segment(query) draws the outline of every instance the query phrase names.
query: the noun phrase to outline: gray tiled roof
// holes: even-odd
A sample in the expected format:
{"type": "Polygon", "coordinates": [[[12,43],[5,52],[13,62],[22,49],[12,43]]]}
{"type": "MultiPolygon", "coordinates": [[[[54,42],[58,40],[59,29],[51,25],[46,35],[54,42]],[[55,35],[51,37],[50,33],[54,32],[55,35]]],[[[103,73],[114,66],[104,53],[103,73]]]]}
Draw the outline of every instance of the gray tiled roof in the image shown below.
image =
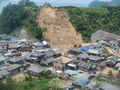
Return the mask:
{"type": "Polygon", "coordinates": [[[36,46],[42,46],[44,45],[40,42],[32,43],[36,46]]]}
{"type": "Polygon", "coordinates": [[[116,56],[112,56],[108,57],[106,62],[110,62],[114,64],[118,61],[118,57],[116,56]]]}
{"type": "Polygon", "coordinates": [[[84,63],[83,65],[82,63],[82,67],[88,69],[90,68],[92,64],[88,63],[84,63]]]}
{"type": "Polygon", "coordinates": [[[16,43],[11,43],[13,44],[8,44],[9,46],[9,48],[18,48],[18,44],[16,43]]]}
{"type": "Polygon", "coordinates": [[[19,44],[21,48],[22,47],[28,47],[28,45],[27,44],[22,42],[22,43],[19,44]]]}
{"type": "Polygon", "coordinates": [[[44,55],[44,54],[40,52],[32,52],[32,54],[30,55],[34,56],[38,57],[36,56],[40,56],[44,55]]]}
{"type": "Polygon", "coordinates": [[[0,34],[0,37],[4,37],[8,35],[5,34],[0,34]]]}
{"type": "Polygon", "coordinates": [[[101,54],[104,53],[100,50],[96,49],[90,49],[86,52],[96,54],[101,54]]]}
{"type": "Polygon", "coordinates": [[[17,52],[19,53],[12,53],[4,56],[9,56],[7,57],[18,55],[22,53],[17,52]]]}
{"type": "Polygon", "coordinates": [[[44,60],[41,61],[46,64],[53,62],[53,58],[52,57],[44,60]]]}
{"type": "Polygon", "coordinates": [[[89,59],[94,60],[101,60],[103,58],[99,56],[94,56],[90,55],[89,58],[89,59]]]}
{"type": "Polygon", "coordinates": [[[83,59],[87,59],[88,57],[88,55],[86,54],[80,54],[75,57],[77,57],[83,59]]]}
{"type": "Polygon", "coordinates": [[[85,63],[84,61],[80,61],[78,65],[81,66],[85,63]]]}
{"type": "Polygon", "coordinates": [[[113,60],[117,62],[118,61],[118,57],[116,56],[111,56],[106,59],[108,60],[113,60]]]}
{"type": "Polygon", "coordinates": [[[120,90],[120,87],[106,82],[103,84],[98,88],[95,90],[120,90]]]}
{"type": "Polygon", "coordinates": [[[55,52],[52,50],[50,50],[43,53],[48,57],[53,57],[51,56],[55,55],[55,52]]]}
{"type": "Polygon", "coordinates": [[[81,52],[82,52],[82,50],[78,48],[71,48],[69,51],[81,52]]]}
{"type": "Polygon", "coordinates": [[[6,60],[5,59],[5,57],[4,56],[0,56],[0,61],[6,60]]]}
{"type": "Polygon", "coordinates": [[[0,69],[0,76],[3,75],[8,75],[9,73],[6,69],[2,69],[1,71],[0,69]]]}
{"type": "Polygon", "coordinates": [[[21,57],[12,57],[14,58],[10,58],[9,61],[14,62],[18,62],[23,60],[23,58],[21,57]]]}
{"type": "Polygon", "coordinates": [[[24,56],[24,60],[25,59],[29,60],[32,53],[28,53],[28,54],[24,56]]]}
{"type": "Polygon", "coordinates": [[[12,65],[7,67],[7,70],[10,71],[11,71],[20,67],[21,67],[21,65],[15,64],[12,65]]]}
{"type": "Polygon", "coordinates": [[[28,68],[28,71],[30,71],[38,74],[44,72],[46,69],[43,68],[38,66],[32,66],[28,68]]]}

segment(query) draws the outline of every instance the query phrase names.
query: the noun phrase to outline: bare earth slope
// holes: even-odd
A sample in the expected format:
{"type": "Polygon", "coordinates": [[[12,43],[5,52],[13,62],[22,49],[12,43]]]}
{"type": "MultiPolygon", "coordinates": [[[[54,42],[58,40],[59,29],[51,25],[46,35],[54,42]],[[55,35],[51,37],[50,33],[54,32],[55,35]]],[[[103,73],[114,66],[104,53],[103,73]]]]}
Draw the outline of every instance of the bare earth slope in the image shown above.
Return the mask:
{"type": "Polygon", "coordinates": [[[44,6],[40,11],[40,15],[39,13],[38,20],[39,24],[42,28],[46,27],[48,29],[43,33],[44,39],[45,39],[49,41],[51,45],[51,46],[58,45],[64,46],[65,45],[71,45],[75,44],[77,45],[82,43],[82,38],[80,33],[76,32],[76,31],[72,25],[69,21],[68,17],[65,11],[61,9],[55,8],[55,9],[51,7],[46,5],[47,6],[44,6]]]}

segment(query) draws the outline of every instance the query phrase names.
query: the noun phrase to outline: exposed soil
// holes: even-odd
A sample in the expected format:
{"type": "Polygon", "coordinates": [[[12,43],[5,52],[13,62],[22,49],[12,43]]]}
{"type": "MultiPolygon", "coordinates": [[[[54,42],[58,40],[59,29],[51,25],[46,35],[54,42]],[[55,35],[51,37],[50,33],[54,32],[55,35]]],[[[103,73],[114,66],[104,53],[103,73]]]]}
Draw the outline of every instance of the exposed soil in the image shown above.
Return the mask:
{"type": "Polygon", "coordinates": [[[101,73],[107,76],[108,76],[108,71],[111,70],[114,77],[115,75],[116,77],[117,70],[114,70],[114,68],[106,67],[101,73]]]}
{"type": "Polygon", "coordinates": [[[76,31],[72,25],[69,21],[68,15],[67,15],[65,10],[56,8],[53,8],[47,5],[45,5],[40,11],[40,13],[38,17],[38,21],[37,21],[42,28],[46,28],[45,27],[47,28],[46,31],[44,31],[43,35],[45,40],[48,40],[50,43],[52,48],[57,48],[59,47],[61,49],[66,48],[66,50],[69,46],[70,47],[75,44],[77,45],[82,43],[82,40],[81,33],[76,32],[76,31]]]}

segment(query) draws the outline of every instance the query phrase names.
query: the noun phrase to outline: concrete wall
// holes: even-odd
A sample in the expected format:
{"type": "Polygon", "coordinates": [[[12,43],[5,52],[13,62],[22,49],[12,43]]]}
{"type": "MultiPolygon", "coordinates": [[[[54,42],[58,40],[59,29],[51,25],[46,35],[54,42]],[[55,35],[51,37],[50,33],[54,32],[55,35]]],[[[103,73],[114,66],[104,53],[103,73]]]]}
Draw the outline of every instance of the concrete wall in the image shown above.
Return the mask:
{"type": "Polygon", "coordinates": [[[117,35],[107,32],[100,30],[97,31],[91,35],[91,42],[96,42],[96,40],[100,40],[105,37],[110,37],[116,39],[120,39],[120,36],[118,35],[117,35]]]}

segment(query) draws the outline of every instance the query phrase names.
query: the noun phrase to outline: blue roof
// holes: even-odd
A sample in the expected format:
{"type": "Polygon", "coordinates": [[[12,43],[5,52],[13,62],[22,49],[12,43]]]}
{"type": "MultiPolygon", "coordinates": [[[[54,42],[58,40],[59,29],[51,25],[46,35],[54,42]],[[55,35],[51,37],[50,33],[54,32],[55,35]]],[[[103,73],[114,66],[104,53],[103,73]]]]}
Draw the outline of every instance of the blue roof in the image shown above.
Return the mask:
{"type": "Polygon", "coordinates": [[[83,47],[80,49],[84,50],[88,50],[90,48],[88,47],[83,47]]]}
{"type": "Polygon", "coordinates": [[[94,47],[82,47],[81,50],[85,50],[85,51],[90,49],[94,49],[94,47]]]}
{"type": "Polygon", "coordinates": [[[110,43],[114,43],[118,44],[118,42],[116,41],[109,41],[110,43]]]}
{"type": "Polygon", "coordinates": [[[17,38],[17,36],[4,36],[6,37],[2,37],[2,39],[14,38],[17,38]]]}
{"type": "Polygon", "coordinates": [[[84,86],[88,84],[89,83],[89,79],[86,77],[81,77],[77,79],[72,83],[84,86]]]}
{"type": "Polygon", "coordinates": [[[96,43],[95,46],[102,46],[102,44],[100,43],[96,43]]]}
{"type": "Polygon", "coordinates": [[[104,43],[106,42],[102,40],[97,43],[104,43]]]}

